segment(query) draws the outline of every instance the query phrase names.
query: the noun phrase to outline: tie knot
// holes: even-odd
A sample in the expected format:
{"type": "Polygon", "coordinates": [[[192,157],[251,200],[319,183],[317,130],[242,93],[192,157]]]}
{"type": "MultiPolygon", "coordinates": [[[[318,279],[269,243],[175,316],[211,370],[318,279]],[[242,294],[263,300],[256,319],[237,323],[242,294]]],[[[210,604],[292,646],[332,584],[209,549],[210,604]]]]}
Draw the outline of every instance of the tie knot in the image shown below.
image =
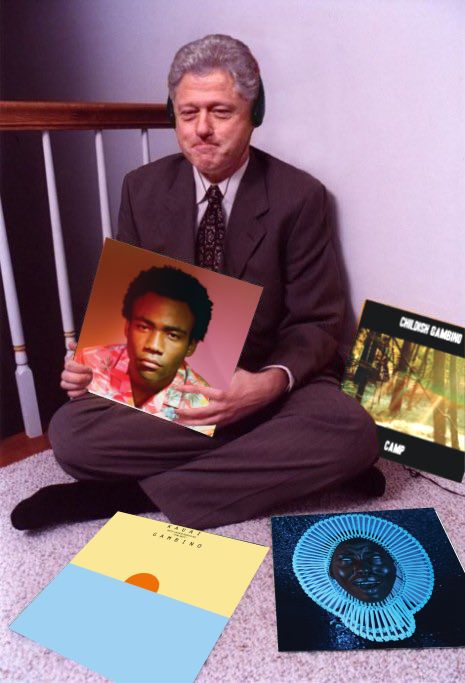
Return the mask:
{"type": "Polygon", "coordinates": [[[210,185],[206,193],[206,197],[209,204],[212,203],[221,203],[223,196],[221,191],[218,185],[210,185]]]}

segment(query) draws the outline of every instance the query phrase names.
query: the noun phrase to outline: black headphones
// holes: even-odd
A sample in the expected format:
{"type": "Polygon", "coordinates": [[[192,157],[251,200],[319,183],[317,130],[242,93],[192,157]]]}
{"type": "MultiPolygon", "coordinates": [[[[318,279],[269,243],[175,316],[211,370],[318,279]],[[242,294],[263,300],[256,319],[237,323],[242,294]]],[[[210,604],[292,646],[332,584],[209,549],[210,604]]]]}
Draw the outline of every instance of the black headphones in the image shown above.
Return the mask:
{"type": "MultiPolygon", "coordinates": [[[[257,96],[253,104],[251,115],[251,121],[254,128],[259,127],[263,121],[265,113],[265,95],[263,83],[261,77],[259,77],[259,88],[257,96]]],[[[170,123],[173,128],[176,126],[174,107],[171,97],[168,97],[166,106],[167,108],[167,115],[170,123]]]]}

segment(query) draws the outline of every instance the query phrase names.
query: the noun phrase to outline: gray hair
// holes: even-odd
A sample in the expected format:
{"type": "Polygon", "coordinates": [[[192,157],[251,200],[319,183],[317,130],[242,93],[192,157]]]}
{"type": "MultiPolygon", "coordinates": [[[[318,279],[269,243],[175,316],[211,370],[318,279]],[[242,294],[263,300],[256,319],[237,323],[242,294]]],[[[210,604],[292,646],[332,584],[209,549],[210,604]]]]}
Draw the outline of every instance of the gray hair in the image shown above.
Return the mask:
{"type": "Polygon", "coordinates": [[[253,101],[258,97],[260,74],[258,63],[247,46],[242,42],[227,35],[213,34],[187,44],[179,49],[172,62],[168,77],[168,86],[170,98],[174,99],[176,88],[184,75],[188,73],[194,73],[198,75],[204,75],[215,69],[222,69],[228,71],[234,79],[236,88],[241,95],[248,101],[253,101]]]}

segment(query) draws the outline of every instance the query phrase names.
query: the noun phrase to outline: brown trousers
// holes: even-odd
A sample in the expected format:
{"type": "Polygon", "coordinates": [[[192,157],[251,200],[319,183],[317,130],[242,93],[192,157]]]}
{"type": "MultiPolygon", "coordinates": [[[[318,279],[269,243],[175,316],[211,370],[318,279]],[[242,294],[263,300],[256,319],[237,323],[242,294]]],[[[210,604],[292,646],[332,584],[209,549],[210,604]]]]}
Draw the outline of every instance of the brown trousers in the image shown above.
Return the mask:
{"type": "Polygon", "coordinates": [[[377,460],[378,449],[374,422],[357,402],[339,391],[336,379],[321,378],[288,394],[281,400],[235,425],[217,430],[213,438],[106,399],[88,394],[63,405],[51,420],[49,435],[57,461],[65,471],[77,479],[137,479],[145,492],[172,522],[196,528],[207,528],[246,520],[313,493],[336,485],[368,468],[377,460]]]}

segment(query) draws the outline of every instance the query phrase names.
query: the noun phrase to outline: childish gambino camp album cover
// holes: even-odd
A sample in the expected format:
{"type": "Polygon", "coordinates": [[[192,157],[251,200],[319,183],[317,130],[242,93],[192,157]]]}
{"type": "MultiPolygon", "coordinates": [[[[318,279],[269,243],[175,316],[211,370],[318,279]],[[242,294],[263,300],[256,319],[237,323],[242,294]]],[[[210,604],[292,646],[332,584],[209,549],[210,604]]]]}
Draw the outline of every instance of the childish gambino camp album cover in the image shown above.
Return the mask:
{"type": "Polygon", "coordinates": [[[117,512],[20,614],[9,628],[119,683],[151,683],[155,681],[173,681],[185,683],[194,681],[268,551],[267,547],[181,526],[117,512]]]}
{"type": "Polygon", "coordinates": [[[333,514],[278,516],[272,518],[273,555],[279,651],[376,649],[382,648],[456,647],[465,645],[463,618],[465,607],[465,573],[433,508],[333,514]]]}
{"type": "Polygon", "coordinates": [[[88,388],[90,392],[208,435],[213,436],[215,426],[203,420],[202,409],[208,409],[210,391],[214,389],[227,390],[232,379],[262,291],[262,287],[107,238],[102,252],[74,359],[92,369],[92,381],[88,388]],[[198,409],[195,425],[189,425],[181,411],[198,409]]]}
{"type": "Polygon", "coordinates": [[[348,359],[342,383],[343,391],[356,399],[376,422],[381,455],[389,459],[460,482],[464,473],[465,431],[465,355],[464,328],[370,301],[366,301],[353,347],[348,359]]]}

